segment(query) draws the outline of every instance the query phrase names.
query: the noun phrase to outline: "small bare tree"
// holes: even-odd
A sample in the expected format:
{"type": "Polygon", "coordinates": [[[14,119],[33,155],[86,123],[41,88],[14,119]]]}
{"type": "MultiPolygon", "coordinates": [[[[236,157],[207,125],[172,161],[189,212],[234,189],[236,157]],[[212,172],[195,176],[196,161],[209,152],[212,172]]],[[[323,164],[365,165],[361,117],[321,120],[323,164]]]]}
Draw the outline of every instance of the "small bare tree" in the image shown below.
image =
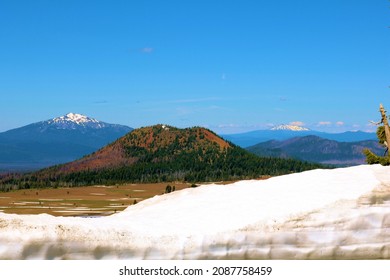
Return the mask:
{"type": "Polygon", "coordinates": [[[381,121],[375,124],[379,125],[378,126],[377,130],[377,134],[379,141],[379,143],[386,147],[386,150],[383,156],[378,156],[368,149],[366,149],[363,151],[366,156],[366,162],[369,164],[377,164],[379,163],[383,165],[390,165],[390,156],[388,150],[390,146],[390,128],[387,115],[386,116],[386,111],[383,106],[384,105],[380,104],[379,111],[381,115],[381,121]]]}
{"type": "MultiPolygon", "coordinates": [[[[386,114],[386,112],[382,104],[380,104],[380,109],[381,117],[381,123],[383,124],[385,133],[385,137],[381,136],[380,141],[381,142],[386,146],[387,149],[387,151],[390,146],[390,129],[388,121],[386,114]]],[[[383,132],[382,133],[383,135],[383,132]]]]}

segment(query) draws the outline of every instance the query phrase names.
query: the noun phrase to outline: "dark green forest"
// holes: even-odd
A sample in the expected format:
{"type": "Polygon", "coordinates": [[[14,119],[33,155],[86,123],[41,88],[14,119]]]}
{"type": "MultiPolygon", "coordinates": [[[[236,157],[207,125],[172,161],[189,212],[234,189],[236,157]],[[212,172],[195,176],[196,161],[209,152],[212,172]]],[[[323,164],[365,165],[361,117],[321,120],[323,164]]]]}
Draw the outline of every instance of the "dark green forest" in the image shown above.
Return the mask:
{"type": "MultiPolygon", "coordinates": [[[[248,179],[254,179],[263,176],[272,176],[298,172],[322,167],[321,165],[303,162],[298,160],[260,157],[254,155],[238,147],[226,148],[221,152],[218,146],[214,145],[206,148],[190,149],[179,153],[172,147],[160,148],[153,152],[141,147],[129,147],[127,152],[137,156],[139,160],[136,164],[100,170],[90,170],[75,172],[68,174],[51,174],[46,170],[21,176],[11,176],[3,179],[0,187],[2,191],[17,189],[53,187],[70,187],[101,184],[108,185],[127,183],[149,183],[182,181],[194,183],[199,182],[222,181],[248,179]]],[[[59,168],[52,167],[51,171],[59,168]]]]}

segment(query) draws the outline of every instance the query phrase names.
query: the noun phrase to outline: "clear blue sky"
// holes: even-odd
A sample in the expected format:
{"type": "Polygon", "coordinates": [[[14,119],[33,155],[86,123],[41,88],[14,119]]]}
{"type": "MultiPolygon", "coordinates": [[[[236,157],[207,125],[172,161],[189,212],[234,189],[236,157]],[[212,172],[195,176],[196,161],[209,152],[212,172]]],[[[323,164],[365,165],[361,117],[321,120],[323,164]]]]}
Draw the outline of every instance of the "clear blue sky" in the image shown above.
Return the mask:
{"type": "Polygon", "coordinates": [[[0,132],[71,112],[84,114],[108,122],[138,127],[160,123],[183,127],[198,125],[207,127],[219,133],[229,133],[267,128],[272,125],[295,123],[320,131],[375,130],[366,124],[371,120],[379,120],[378,106],[381,102],[390,109],[390,2],[386,0],[292,0],[180,1],[88,1],[56,0],[38,1],[0,0],[0,132]]]}

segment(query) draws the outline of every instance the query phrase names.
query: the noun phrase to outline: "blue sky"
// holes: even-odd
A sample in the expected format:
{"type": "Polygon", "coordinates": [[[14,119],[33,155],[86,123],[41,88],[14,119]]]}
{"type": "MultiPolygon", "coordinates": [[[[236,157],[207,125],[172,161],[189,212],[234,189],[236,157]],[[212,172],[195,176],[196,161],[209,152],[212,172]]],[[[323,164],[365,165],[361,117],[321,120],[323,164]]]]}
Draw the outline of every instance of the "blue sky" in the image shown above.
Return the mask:
{"type": "Polygon", "coordinates": [[[378,105],[382,103],[390,109],[389,87],[390,83],[390,2],[385,0],[367,0],[227,1],[71,1],[34,1],[0,0],[0,131],[59,116],[71,112],[84,114],[106,122],[124,124],[135,128],[160,123],[183,127],[199,125],[206,126],[219,133],[231,133],[261,129],[280,124],[299,124],[320,131],[376,130],[368,124],[370,120],[379,120],[378,105]]]}

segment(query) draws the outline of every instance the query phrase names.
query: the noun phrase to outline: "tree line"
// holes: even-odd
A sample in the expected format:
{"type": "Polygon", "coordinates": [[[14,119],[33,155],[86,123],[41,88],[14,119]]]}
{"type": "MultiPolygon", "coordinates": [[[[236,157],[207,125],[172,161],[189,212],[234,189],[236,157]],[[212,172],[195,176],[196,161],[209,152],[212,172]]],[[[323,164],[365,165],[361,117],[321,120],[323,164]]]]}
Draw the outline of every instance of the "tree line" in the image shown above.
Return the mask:
{"type": "Polygon", "coordinates": [[[16,189],[70,187],[101,184],[108,185],[127,183],[151,183],[180,181],[193,183],[200,182],[225,181],[248,179],[254,179],[264,176],[273,176],[303,171],[323,167],[319,164],[304,162],[297,160],[266,157],[259,157],[235,146],[221,150],[218,145],[210,145],[206,147],[199,147],[195,149],[178,152],[172,147],[160,148],[152,152],[140,147],[129,147],[128,153],[137,154],[138,162],[134,164],[112,168],[107,168],[99,170],[86,170],[69,173],[45,173],[45,171],[3,179],[0,185],[0,190],[5,191],[16,189]]]}

